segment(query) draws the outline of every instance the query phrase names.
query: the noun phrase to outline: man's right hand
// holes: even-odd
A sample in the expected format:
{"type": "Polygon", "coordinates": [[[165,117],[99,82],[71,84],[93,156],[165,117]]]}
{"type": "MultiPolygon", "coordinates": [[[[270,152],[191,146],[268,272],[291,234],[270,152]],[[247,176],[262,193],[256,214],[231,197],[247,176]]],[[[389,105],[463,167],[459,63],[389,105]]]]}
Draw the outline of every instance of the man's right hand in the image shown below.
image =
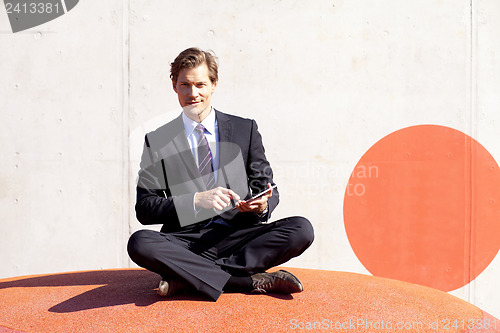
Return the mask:
{"type": "Polygon", "coordinates": [[[222,210],[230,205],[232,198],[236,201],[240,200],[240,197],[234,192],[232,190],[221,187],[218,187],[211,190],[196,193],[194,200],[196,209],[201,209],[199,208],[222,210]]]}

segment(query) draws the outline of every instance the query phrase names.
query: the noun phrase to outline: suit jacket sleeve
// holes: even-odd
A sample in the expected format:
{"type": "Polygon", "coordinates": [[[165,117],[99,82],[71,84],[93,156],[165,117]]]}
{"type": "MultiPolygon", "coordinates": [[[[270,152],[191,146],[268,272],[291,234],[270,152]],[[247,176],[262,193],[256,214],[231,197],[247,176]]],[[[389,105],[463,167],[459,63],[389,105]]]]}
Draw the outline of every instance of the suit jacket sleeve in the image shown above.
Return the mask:
{"type": "Polygon", "coordinates": [[[169,188],[168,180],[163,159],[155,158],[157,151],[149,146],[148,137],[146,134],[144,147],[141,162],[136,191],[137,195],[135,208],[136,212],[136,216],[140,223],[145,225],[158,224],[164,224],[166,231],[178,230],[180,226],[176,208],[181,209],[188,212],[192,211],[194,219],[193,202],[194,193],[188,193],[173,197],[169,188]]]}

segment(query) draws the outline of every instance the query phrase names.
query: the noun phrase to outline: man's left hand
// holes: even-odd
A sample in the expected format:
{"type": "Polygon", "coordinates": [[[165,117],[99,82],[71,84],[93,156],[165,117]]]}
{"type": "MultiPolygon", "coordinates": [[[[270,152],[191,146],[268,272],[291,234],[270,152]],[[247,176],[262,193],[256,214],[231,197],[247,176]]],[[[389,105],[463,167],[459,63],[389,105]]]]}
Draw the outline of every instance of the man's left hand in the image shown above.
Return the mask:
{"type": "MultiPolygon", "coordinates": [[[[268,199],[272,196],[273,190],[271,189],[270,191],[258,198],[252,200],[242,201],[238,201],[236,204],[236,208],[241,212],[251,212],[255,213],[260,214],[265,211],[268,205],[267,204],[268,199]]],[[[269,182],[267,185],[267,189],[271,188],[271,184],[269,182]]]]}

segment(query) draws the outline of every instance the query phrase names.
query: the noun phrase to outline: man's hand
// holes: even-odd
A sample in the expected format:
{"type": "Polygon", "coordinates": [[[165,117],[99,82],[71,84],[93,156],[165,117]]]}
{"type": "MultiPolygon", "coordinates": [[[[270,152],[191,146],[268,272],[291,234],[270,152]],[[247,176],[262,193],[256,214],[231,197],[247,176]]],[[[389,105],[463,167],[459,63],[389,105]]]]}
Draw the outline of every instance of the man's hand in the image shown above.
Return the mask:
{"type": "MultiPolygon", "coordinates": [[[[240,201],[236,204],[236,208],[241,212],[251,212],[255,213],[260,214],[265,211],[267,207],[267,203],[268,199],[272,196],[273,190],[271,189],[270,191],[258,198],[251,200],[244,201],[240,201]]],[[[272,187],[270,183],[267,184],[267,189],[271,188],[272,187]]]]}
{"type": "Polygon", "coordinates": [[[241,198],[234,192],[232,190],[221,187],[218,187],[211,190],[196,193],[194,201],[195,201],[195,207],[199,209],[201,208],[221,210],[225,208],[230,204],[232,199],[237,201],[241,198]]]}

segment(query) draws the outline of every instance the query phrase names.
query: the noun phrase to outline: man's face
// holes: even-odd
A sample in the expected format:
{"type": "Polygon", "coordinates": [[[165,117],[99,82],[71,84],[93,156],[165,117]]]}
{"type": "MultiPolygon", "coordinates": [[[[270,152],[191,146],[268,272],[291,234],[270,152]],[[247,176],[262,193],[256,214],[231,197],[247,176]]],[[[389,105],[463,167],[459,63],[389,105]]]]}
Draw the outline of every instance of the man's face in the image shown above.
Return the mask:
{"type": "Polygon", "coordinates": [[[182,107],[185,114],[191,119],[197,122],[201,122],[210,113],[211,107],[211,97],[217,86],[217,82],[212,83],[209,77],[209,72],[206,63],[194,68],[181,70],[177,79],[177,82],[173,82],[173,90],[177,93],[179,102],[182,107]]]}

